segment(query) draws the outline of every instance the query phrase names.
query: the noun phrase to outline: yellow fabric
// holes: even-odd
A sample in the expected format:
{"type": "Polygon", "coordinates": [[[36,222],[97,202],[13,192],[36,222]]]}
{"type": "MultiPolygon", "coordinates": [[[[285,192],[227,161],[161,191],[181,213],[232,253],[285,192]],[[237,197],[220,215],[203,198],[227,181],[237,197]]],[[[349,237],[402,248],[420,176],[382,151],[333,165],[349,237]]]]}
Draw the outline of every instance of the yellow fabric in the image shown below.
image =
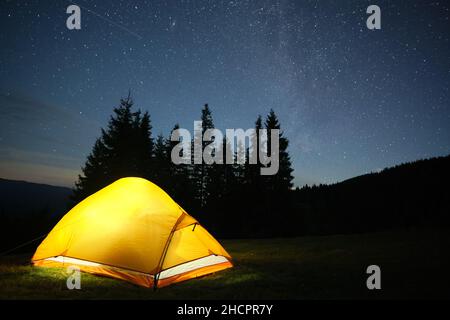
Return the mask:
{"type": "Polygon", "coordinates": [[[47,236],[37,249],[32,259],[35,265],[47,265],[41,261],[49,257],[64,256],[94,262],[106,266],[153,275],[160,271],[162,256],[165,260],[162,269],[195,259],[209,252],[231,258],[216,240],[161,189],[153,183],[141,178],[122,178],[85,199],[66,214],[47,236]],[[195,230],[190,229],[197,223],[195,230]]]}
{"type": "Polygon", "coordinates": [[[213,254],[223,256],[229,259],[232,259],[222,246],[200,225],[195,226],[191,225],[182,229],[175,231],[171,240],[162,268],[163,271],[177,265],[213,254]]]}

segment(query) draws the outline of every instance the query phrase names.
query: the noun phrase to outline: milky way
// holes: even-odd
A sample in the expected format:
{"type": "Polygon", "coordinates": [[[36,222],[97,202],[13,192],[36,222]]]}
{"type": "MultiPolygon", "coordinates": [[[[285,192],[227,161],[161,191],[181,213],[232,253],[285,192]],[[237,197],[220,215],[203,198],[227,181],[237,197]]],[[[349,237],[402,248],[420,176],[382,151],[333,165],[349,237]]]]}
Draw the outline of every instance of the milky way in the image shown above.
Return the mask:
{"type": "Polygon", "coordinates": [[[201,105],[210,103],[216,127],[223,128],[251,128],[258,114],[265,115],[272,107],[279,116],[282,128],[289,139],[296,185],[334,182],[403,162],[450,153],[450,89],[449,5],[444,2],[420,1],[256,1],[83,1],[3,1],[0,8],[0,176],[66,185],[71,185],[100,131],[106,124],[113,108],[130,89],[137,107],[150,111],[155,134],[167,135],[175,123],[192,130],[193,121],[199,119],[201,105]],[[366,8],[375,3],[382,9],[382,30],[368,30],[366,8]],[[81,6],[81,30],[68,30],[66,8],[72,3],[81,6]]]}

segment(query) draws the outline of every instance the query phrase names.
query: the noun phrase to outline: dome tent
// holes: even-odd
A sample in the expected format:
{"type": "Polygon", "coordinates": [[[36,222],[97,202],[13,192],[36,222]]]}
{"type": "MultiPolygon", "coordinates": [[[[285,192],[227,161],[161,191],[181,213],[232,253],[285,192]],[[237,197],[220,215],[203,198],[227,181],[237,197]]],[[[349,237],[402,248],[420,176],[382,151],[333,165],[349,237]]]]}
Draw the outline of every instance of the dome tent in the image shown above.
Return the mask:
{"type": "Polygon", "coordinates": [[[56,225],[38,247],[31,261],[36,266],[55,267],[78,266],[82,271],[121,279],[146,287],[160,287],[232,267],[231,257],[219,243],[191,216],[184,211],[168,194],[151,182],[141,178],[130,177],[120,179],[83,200],[66,214],[56,225]]]}

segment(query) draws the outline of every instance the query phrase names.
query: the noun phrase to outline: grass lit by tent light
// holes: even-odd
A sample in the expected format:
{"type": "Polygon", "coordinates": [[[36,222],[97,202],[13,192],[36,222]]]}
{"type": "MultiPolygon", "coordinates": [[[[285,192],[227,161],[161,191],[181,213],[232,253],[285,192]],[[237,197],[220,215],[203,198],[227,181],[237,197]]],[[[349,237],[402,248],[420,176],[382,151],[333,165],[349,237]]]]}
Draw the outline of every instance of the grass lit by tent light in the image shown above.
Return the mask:
{"type": "Polygon", "coordinates": [[[389,232],[368,234],[294,238],[290,239],[244,240],[225,240],[221,242],[234,258],[235,267],[211,275],[177,284],[155,291],[130,284],[126,282],[84,273],[81,274],[81,290],[67,290],[66,285],[67,274],[64,268],[40,268],[14,263],[15,257],[3,257],[0,261],[0,299],[258,299],[265,298],[282,299],[375,298],[444,298],[450,296],[450,284],[445,272],[450,266],[449,252],[450,236],[446,231],[415,231],[389,232]],[[367,277],[365,268],[372,263],[380,265],[382,272],[382,291],[368,291],[365,284],[367,277]]]}

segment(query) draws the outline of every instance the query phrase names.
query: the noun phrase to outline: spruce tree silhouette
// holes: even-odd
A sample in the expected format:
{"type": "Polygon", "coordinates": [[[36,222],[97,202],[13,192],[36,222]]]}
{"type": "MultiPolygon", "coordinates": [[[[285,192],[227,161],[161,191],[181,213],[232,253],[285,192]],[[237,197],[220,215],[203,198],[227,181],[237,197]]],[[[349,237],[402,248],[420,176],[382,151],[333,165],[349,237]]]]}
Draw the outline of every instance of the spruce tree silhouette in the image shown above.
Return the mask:
{"type": "Polygon", "coordinates": [[[93,193],[122,177],[133,176],[143,177],[149,179],[153,178],[152,164],[153,142],[151,136],[151,130],[152,128],[149,113],[145,112],[142,116],[140,111],[132,112],[133,101],[129,93],[127,98],[121,99],[119,106],[114,109],[107,128],[101,130],[101,136],[95,142],[93,149],[86,162],[76,183],[72,199],[78,202],[93,193]]]}
{"type": "Polygon", "coordinates": [[[267,152],[270,156],[271,150],[271,137],[270,130],[275,129],[279,129],[279,171],[274,175],[261,176],[262,186],[261,194],[263,195],[264,203],[261,213],[268,221],[272,220],[279,215],[283,214],[283,219],[279,219],[277,224],[270,226],[266,225],[261,228],[264,236],[275,235],[286,235],[291,232],[293,228],[294,214],[291,209],[289,192],[293,185],[292,182],[293,178],[292,173],[293,171],[289,154],[287,150],[289,142],[282,132],[278,118],[272,108],[265,120],[264,125],[268,132],[267,143],[267,152]]]}
{"type": "MultiPolygon", "coordinates": [[[[280,130],[279,139],[280,152],[279,157],[279,172],[272,176],[261,176],[261,163],[249,164],[249,155],[252,150],[247,148],[245,162],[238,158],[237,149],[244,146],[237,146],[235,141],[224,140],[219,148],[223,149],[223,157],[232,153],[232,160],[239,163],[225,165],[194,163],[194,152],[191,153],[191,163],[176,165],[171,161],[171,151],[178,142],[159,135],[154,143],[151,134],[152,127],[148,112],[141,114],[140,110],[132,111],[133,102],[129,94],[113,112],[107,128],[102,130],[101,137],[97,139],[76,184],[73,197],[77,202],[120,178],[128,176],[139,176],[149,179],[165,190],[189,212],[194,212],[197,219],[220,236],[231,237],[239,237],[252,235],[265,237],[280,234],[290,226],[291,218],[290,198],[289,193],[292,186],[292,169],[288,149],[288,141],[280,130]],[[285,216],[286,225],[269,222],[281,214],[285,216]]],[[[259,129],[280,129],[280,123],[274,111],[270,110],[263,125],[261,115],[255,120],[256,138],[256,146],[251,146],[257,150],[260,145],[259,136],[259,129]]],[[[206,103],[201,111],[202,129],[202,137],[206,130],[215,128],[210,107],[206,103]]],[[[202,141],[200,153],[203,157],[203,151],[210,141],[202,141]]],[[[199,143],[200,137],[194,136],[191,143],[199,143]]],[[[172,130],[180,128],[176,124],[172,130]]],[[[270,153],[270,133],[268,147],[270,153]]]]}
{"type": "MultiPolygon", "coordinates": [[[[199,208],[201,209],[206,207],[210,193],[209,187],[210,187],[212,182],[211,177],[212,165],[206,165],[203,160],[200,164],[194,164],[193,177],[195,181],[196,191],[197,189],[196,199],[198,200],[199,208]]],[[[211,111],[208,105],[206,103],[201,111],[202,129],[201,127],[202,137],[195,136],[193,139],[194,140],[194,144],[199,143],[207,129],[213,129],[214,125],[211,111]]],[[[211,142],[206,141],[202,141],[201,144],[202,147],[200,157],[202,157],[204,148],[211,142]]]]}
{"type": "Polygon", "coordinates": [[[262,166],[259,161],[255,164],[251,164],[249,161],[249,157],[252,152],[256,152],[258,158],[259,156],[259,151],[260,142],[259,135],[260,131],[263,127],[262,118],[259,114],[255,122],[255,136],[250,139],[257,142],[255,145],[247,149],[247,159],[245,166],[243,186],[245,186],[245,195],[247,205],[245,205],[246,215],[242,216],[243,221],[242,226],[244,226],[242,232],[244,234],[262,234],[261,229],[263,229],[262,224],[262,220],[259,218],[262,212],[264,212],[266,204],[266,200],[263,195],[264,187],[264,181],[260,171],[262,166]]]}
{"type": "Polygon", "coordinates": [[[272,191],[279,191],[284,192],[291,189],[293,185],[292,181],[293,179],[292,173],[293,171],[291,162],[289,154],[287,150],[289,143],[288,139],[284,135],[281,128],[278,118],[275,113],[273,109],[271,109],[265,120],[265,127],[268,131],[268,154],[270,154],[270,149],[271,143],[269,130],[274,129],[279,129],[279,168],[278,173],[272,176],[268,176],[269,183],[268,186],[272,191]]]}
{"type": "Polygon", "coordinates": [[[169,174],[170,166],[170,154],[167,153],[167,144],[164,136],[161,134],[157,136],[154,146],[154,159],[153,157],[154,165],[154,169],[153,182],[165,190],[168,189],[170,182],[170,172],[169,174]]]}
{"type": "Polygon", "coordinates": [[[256,145],[252,146],[252,150],[247,149],[247,157],[245,173],[246,180],[245,182],[252,190],[254,194],[258,194],[262,186],[262,183],[260,169],[262,165],[259,161],[255,164],[250,164],[249,157],[252,152],[255,152],[257,157],[259,157],[259,152],[258,152],[260,144],[259,134],[262,127],[262,119],[260,114],[255,122],[255,128],[254,126],[255,131],[254,138],[252,135],[251,140],[256,141],[256,145]]]}
{"type": "MultiPolygon", "coordinates": [[[[174,131],[180,128],[179,124],[176,124],[171,131],[168,140],[167,138],[165,144],[166,154],[168,159],[166,164],[168,168],[169,175],[167,185],[167,191],[174,199],[177,202],[190,212],[195,212],[195,198],[194,200],[195,190],[193,184],[194,183],[192,174],[193,166],[192,164],[174,164],[171,159],[171,153],[178,141],[171,141],[170,137],[174,131]]],[[[188,156],[181,151],[180,156],[185,158],[188,156]]]]}

